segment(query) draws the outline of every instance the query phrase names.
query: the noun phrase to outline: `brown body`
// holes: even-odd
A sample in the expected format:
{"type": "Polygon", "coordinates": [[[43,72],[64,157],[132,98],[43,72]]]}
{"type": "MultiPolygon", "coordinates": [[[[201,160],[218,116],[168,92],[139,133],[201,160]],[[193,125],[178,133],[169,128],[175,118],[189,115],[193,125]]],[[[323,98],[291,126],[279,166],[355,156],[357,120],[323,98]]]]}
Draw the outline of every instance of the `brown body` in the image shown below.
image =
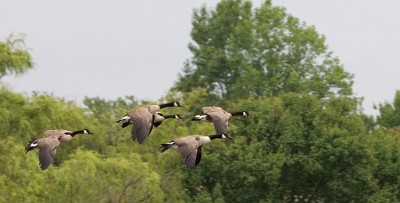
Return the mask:
{"type": "Polygon", "coordinates": [[[46,130],[43,134],[43,138],[52,136],[56,136],[62,144],[63,143],[68,142],[72,140],[73,137],[71,136],[72,132],[67,130],[63,130],[59,129],[60,130],[46,130]]]}

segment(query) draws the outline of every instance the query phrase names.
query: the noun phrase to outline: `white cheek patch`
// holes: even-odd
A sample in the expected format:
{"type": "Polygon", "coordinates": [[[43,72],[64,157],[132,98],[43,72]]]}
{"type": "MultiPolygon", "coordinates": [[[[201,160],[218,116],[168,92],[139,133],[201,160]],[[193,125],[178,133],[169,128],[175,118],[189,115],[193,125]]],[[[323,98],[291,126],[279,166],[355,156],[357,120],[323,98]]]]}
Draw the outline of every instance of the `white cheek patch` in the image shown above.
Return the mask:
{"type": "Polygon", "coordinates": [[[126,123],[130,121],[128,120],[132,119],[128,116],[124,116],[124,117],[120,119],[119,123],[126,123]]]}
{"type": "Polygon", "coordinates": [[[89,134],[86,129],[82,132],[85,134],[89,134]]]}
{"type": "Polygon", "coordinates": [[[245,112],[243,112],[243,116],[247,116],[247,113],[245,112]]]}
{"type": "Polygon", "coordinates": [[[30,144],[30,147],[36,147],[37,145],[37,143],[34,143],[30,144]]]}
{"type": "Polygon", "coordinates": [[[194,118],[198,120],[205,121],[206,121],[206,119],[207,115],[196,115],[194,118]]]}

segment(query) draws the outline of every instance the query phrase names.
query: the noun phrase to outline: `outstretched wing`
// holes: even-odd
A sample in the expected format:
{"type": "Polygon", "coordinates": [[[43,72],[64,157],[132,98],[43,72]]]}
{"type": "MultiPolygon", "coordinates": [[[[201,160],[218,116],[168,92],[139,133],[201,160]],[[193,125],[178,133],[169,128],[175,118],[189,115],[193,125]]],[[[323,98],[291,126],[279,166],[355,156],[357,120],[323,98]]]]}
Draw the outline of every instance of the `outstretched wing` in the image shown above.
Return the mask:
{"type": "Polygon", "coordinates": [[[200,143],[197,141],[195,137],[191,137],[187,139],[193,139],[196,141],[191,141],[185,142],[185,144],[184,145],[180,145],[178,150],[179,150],[184,160],[185,164],[188,168],[192,168],[199,164],[201,157],[202,148],[200,143]]]}
{"type": "Polygon", "coordinates": [[[137,141],[141,144],[147,138],[151,131],[153,126],[152,122],[153,118],[153,116],[148,110],[144,108],[141,108],[132,113],[131,119],[133,124],[132,131],[132,140],[137,141]]]}
{"type": "Polygon", "coordinates": [[[213,111],[211,112],[210,112],[206,115],[210,116],[214,124],[214,129],[215,127],[216,134],[221,134],[226,132],[228,125],[229,115],[228,117],[224,111],[213,111]]]}
{"type": "Polygon", "coordinates": [[[44,170],[48,168],[49,166],[53,161],[55,157],[57,148],[58,147],[60,143],[57,137],[55,136],[51,136],[53,137],[47,137],[42,140],[39,144],[39,156],[40,166],[42,170],[44,170]]]}

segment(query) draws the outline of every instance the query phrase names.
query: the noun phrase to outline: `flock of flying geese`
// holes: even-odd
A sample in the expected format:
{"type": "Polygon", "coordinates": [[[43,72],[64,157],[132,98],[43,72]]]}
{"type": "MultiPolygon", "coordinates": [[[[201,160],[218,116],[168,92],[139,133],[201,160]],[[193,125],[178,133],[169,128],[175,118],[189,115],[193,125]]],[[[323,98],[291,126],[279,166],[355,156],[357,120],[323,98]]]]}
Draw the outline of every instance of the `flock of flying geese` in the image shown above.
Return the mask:
{"type": "MultiPolygon", "coordinates": [[[[187,168],[192,168],[198,165],[201,159],[202,145],[208,143],[217,138],[222,139],[232,139],[226,132],[228,125],[228,121],[231,116],[247,116],[249,115],[247,111],[234,112],[228,112],[220,107],[213,106],[211,107],[203,107],[200,115],[195,116],[190,120],[195,121],[200,121],[213,122],[216,134],[207,136],[201,135],[191,135],[175,139],[167,143],[161,145],[161,151],[163,152],[168,149],[172,148],[180,152],[187,168]]],[[[180,102],[170,102],[168,103],[142,106],[134,110],[128,110],[125,116],[116,122],[124,128],[132,124],[132,139],[140,144],[142,144],[152,131],[153,127],[157,127],[161,124],[163,120],[172,118],[177,119],[183,119],[179,114],[165,115],[159,111],[166,107],[181,107],[180,102]]],[[[42,170],[47,169],[52,162],[56,154],[57,149],[60,144],[71,141],[74,136],[78,134],[94,134],[86,128],[82,130],[73,131],[63,130],[48,130],[43,133],[43,137],[39,139],[32,137],[25,149],[25,154],[35,148],[39,148],[39,163],[42,170]]]]}

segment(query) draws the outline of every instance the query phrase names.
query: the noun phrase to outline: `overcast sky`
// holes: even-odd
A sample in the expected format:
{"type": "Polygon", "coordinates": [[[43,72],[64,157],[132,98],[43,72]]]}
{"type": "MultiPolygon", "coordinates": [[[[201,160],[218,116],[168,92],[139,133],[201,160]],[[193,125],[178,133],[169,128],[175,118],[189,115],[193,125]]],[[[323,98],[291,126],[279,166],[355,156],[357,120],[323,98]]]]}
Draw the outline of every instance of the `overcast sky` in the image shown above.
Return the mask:
{"type": "MultiPolygon", "coordinates": [[[[133,95],[138,99],[156,100],[163,96],[174,83],[182,69],[184,61],[192,56],[187,47],[190,41],[191,19],[193,9],[205,4],[209,7],[215,7],[217,0],[174,0],[166,1],[158,0],[134,1],[126,0],[114,1],[96,0],[74,1],[62,1],[40,0],[31,1],[13,0],[0,0],[0,37],[2,41],[12,33],[26,33],[26,44],[29,48],[36,65],[34,70],[29,71],[26,75],[16,78],[8,76],[1,79],[20,92],[43,91],[81,103],[85,96],[113,99],[127,95],[133,95]]],[[[363,106],[367,114],[376,114],[371,105],[387,101],[392,102],[395,92],[400,86],[400,0],[324,0],[274,0],[273,4],[285,7],[289,13],[310,25],[315,26],[318,32],[326,36],[326,43],[340,60],[346,71],[355,75],[353,88],[356,95],[365,98],[363,106]]],[[[256,0],[253,5],[258,7],[262,1],[256,0]]]]}

